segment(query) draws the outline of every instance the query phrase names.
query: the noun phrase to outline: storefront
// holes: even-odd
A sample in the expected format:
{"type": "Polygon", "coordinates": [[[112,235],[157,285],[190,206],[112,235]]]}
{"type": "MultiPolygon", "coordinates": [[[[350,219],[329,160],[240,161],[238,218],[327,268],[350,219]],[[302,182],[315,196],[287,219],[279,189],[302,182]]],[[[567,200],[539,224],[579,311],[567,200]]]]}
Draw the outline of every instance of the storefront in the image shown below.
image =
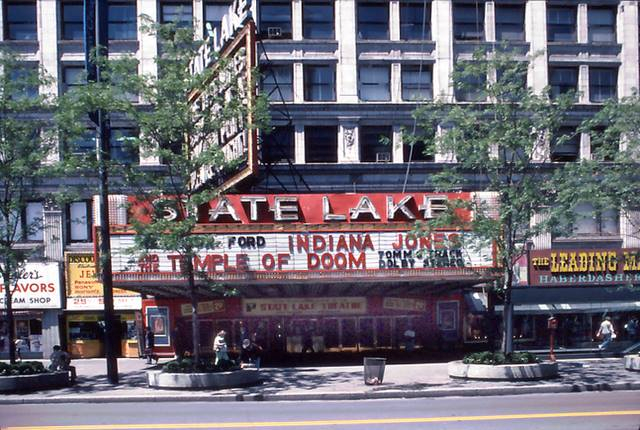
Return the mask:
{"type": "MultiPolygon", "coordinates": [[[[443,209],[448,198],[470,198],[470,194],[375,194],[310,195],[228,195],[200,209],[201,218],[194,234],[215,234],[219,246],[202,251],[194,259],[200,298],[201,346],[210,349],[215,333],[221,329],[228,332],[230,346],[238,347],[241,331],[255,334],[269,351],[299,352],[306,346],[316,351],[358,351],[370,349],[403,349],[405,332],[414,330],[417,348],[462,344],[463,317],[466,313],[466,305],[462,297],[462,288],[490,280],[493,263],[493,248],[472,243],[472,235],[462,230],[441,229],[419,238],[412,233],[414,221],[430,219],[443,209]],[[221,298],[206,285],[213,282],[238,290],[238,298],[221,298]]],[[[154,330],[156,351],[171,355],[175,338],[190,339],[190,307],[185,282],[180,270],[180,256],[154,249],[133,265],[129,251],[134,233],[126,227],[112,228],[114,284],[155,296],[154,300],[144,301],[145,324],[154,330]]],[[[132,213],[143,217],[149,208],[139,208],[133,200],[132,213]]],[[[167,216],[180,216],[169,212],[167,216]]]]}
{"type": "MultiPolygon", "coordinates": [[[[20,351],[20,355],[24,358],[46,358],[54,345],[59,343],[58,324],[58,317],[61,311],[62,295],[61,281],[59,263],[27,263],[21,272],[20,278],[12,292],[12,307],[15,324],[13,337],[16,341],[16,346],[20,351]]],[[[4,318],[5,301],[4,288],[0,284],[0,307],[3,311],[3,317],[0,329],[0,357],[8,357],[9,348],[8,339],[8,325],[4,318]]]]}
{"type": "MultiPolygon", "coordinates": [[[[87,253],[66,253],[66,264],[67,297],[65,312],[65,327],[67,348],[74,358],[91,358],[104,356],[104,341],[103,337],[104,327],[104,310],[102,285],[95,277],[94,255],[87,253]]],[[[139,349],[136,313],[141,311],[141,299],[140,294],[115,288],[113,293],[117,330],[120,334],[120,339],[118,355],[125,357],[139,357],[139,349]]]]}

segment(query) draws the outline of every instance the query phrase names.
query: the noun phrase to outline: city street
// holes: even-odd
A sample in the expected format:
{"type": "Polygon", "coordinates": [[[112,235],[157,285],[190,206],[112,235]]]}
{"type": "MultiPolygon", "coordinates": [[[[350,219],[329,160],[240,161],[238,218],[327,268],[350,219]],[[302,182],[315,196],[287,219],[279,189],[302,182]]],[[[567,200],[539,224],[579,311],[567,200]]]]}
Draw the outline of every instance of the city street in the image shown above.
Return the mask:
{"type": "Polygon", "coordinates": [[[295,429],[318,428],[417,429],[459,430],[466,429],[501,430],[505,429],[532,430],[560,429],[565,430],[638,430],[640,426],[640,392],[632,391],[553,394],[465,398],[375,400],[361,401],[249,402],[157,402],[138,403],[1,405],[0,410],[0,424],[3,429],[56,429],[63,425],[66,430],[129,429],[200,429],[233,428],[288,428],[295,429]]]}

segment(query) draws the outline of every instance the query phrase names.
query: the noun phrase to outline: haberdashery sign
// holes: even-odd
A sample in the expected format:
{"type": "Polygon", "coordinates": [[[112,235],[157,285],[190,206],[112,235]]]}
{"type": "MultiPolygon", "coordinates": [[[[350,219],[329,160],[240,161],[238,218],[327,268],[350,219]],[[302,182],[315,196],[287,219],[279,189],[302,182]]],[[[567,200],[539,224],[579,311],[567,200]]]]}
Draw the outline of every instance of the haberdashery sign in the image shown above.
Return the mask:
{"type": "Polygon", "coordinates": [[[600,285],[640,284],[640,249],[577,249],[575,250],[549,250],[531,251],[529,259],[529,265],[532,286],[577,286],[600,285]]]}
{"type": "Polygon", "coordinates": [[[366,313],[367,307],[367,302],[365,297],[326,297],[322,298],[282,298],[260,299],[242,299],[242,310],[244,316],[286,316],[293,315],[297,316],[310,315],[321,315],[362,314],[366,313]]]}
{"type": "MultiPolygon", "coordinates": [[[[100,310],[104,309],[103,289],[102,283],[96,278],[94,254],[86,253],[66,253],[66,260],[67,303],[66,310],[100,310]]],[[[119,310],[137,310],[141,309],[141,299],[140,294],[114,287],[113,291],[114,305],[114,309],[119,310]]]]}
{"type": "MultiPolygon", "coordinates": [[[[11,290],[11,302],[13,309],[56,309],[61,308],[61,290],[60,271],[58,263],[26,263],[23,268],[19,270],[18,280],[13,286],[11,290]]],[[[3,279],[0,275],[0,309],[6,309],[4,283],[3,279]]]]}

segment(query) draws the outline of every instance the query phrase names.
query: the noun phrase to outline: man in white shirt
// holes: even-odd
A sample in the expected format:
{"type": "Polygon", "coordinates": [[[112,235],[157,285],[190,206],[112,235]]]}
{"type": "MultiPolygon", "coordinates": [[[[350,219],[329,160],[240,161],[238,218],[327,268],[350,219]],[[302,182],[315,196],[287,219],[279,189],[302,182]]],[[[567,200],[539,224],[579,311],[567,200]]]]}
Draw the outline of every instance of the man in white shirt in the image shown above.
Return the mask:
{"type": "Polygon", "coordinates": [[[602,322],[596,336],[604,341],[597,347],[601,350],[603,350],[607,348],[615,336],[615,332],[614,327],[611,321],[611,317],[607,316],[602,322]]]}

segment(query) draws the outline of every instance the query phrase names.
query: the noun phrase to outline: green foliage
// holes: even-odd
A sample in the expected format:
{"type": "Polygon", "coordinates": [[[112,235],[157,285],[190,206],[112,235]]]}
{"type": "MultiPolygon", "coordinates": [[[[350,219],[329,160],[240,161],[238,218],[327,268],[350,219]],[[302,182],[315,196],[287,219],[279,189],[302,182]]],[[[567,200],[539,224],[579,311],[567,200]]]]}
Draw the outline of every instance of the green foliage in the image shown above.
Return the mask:
{"type": "Polygon", "coordinates": [[[232,361],[227,360],[223,360],[216,365],[214,363],[211,359],[200,359],[198,365],[194,365],[194,360],[186,358],[181,360],[175,360],[167,362],[162,368],[162,372],[167,373],[214,373],[218,372],[239,370],[240,368],[237,364],[232,361]]]}
{"type": "Polygon", "coordinates": [[[513,352],[510,356],[510,358],[501,352],[492,352],[487,351],[481,352],[467,354],[462,360],[464,364],[478,364],[491,365],[514,364],[524,364],[539,363],[540,361],[538,357],[529,352],[513,352]]]}
{"type": "Polygon", "coordinates": [[[41,362],[33,361],[22,361],[24,362],[15,363],[11,364],[2,362],[0,365],[0,376],[30,375],[35,374],[47,373],[48,371],[41,362]]]}

